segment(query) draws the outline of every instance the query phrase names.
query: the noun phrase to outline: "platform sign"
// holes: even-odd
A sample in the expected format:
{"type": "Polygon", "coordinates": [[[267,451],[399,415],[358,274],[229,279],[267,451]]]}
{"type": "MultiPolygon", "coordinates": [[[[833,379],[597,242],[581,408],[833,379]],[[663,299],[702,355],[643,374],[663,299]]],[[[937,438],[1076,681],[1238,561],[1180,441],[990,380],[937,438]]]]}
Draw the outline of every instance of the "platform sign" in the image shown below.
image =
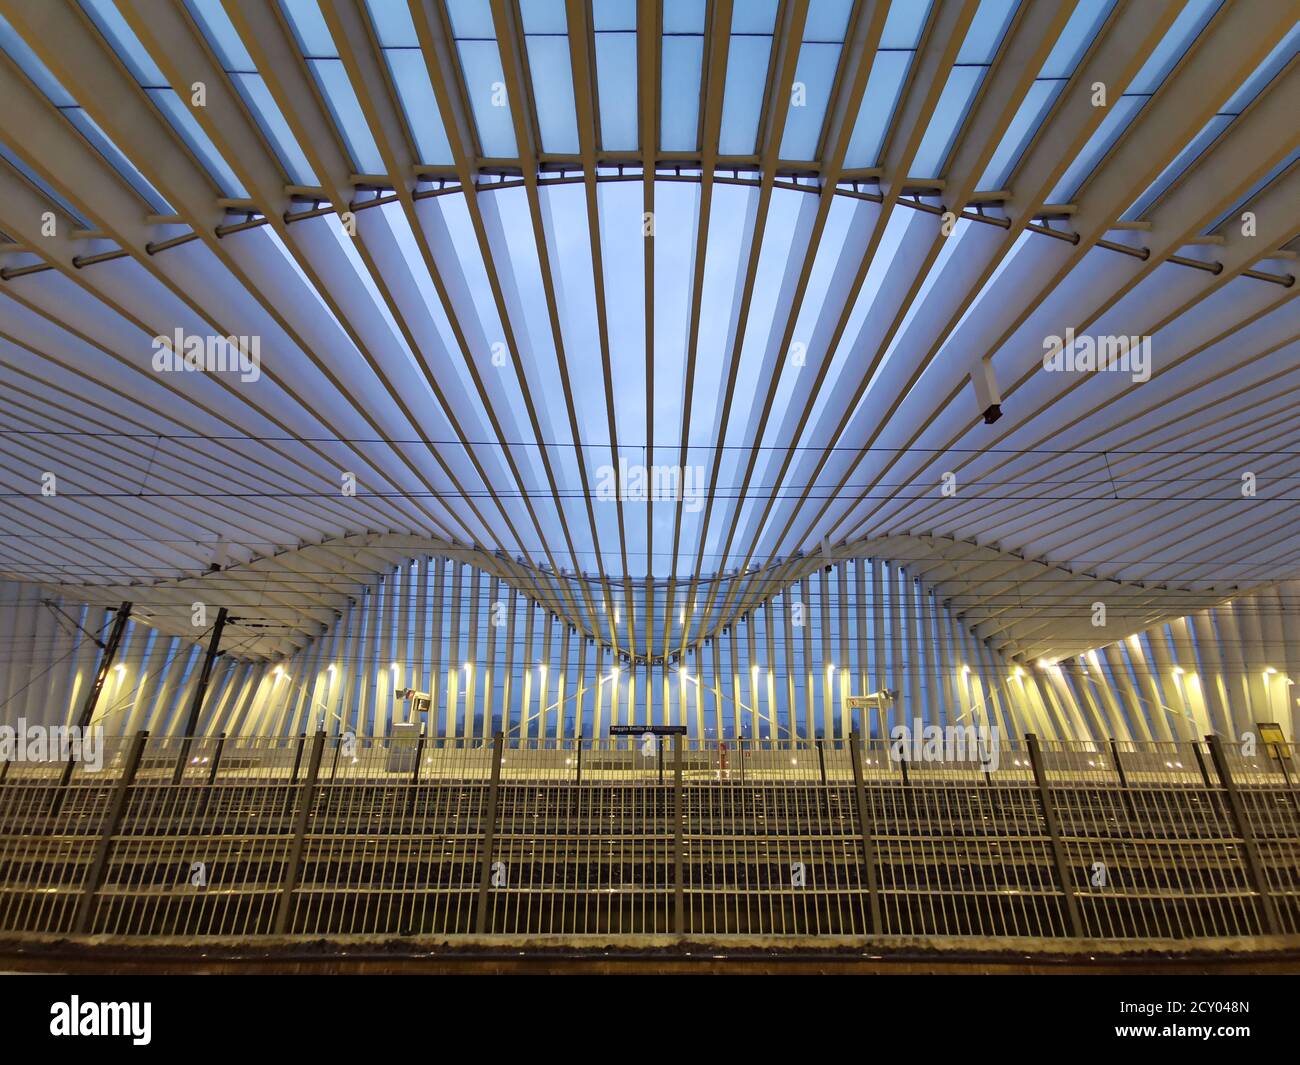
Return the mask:
{"type": "Polygon", "coordinates": [[[1271,757],[1279,759],[1290,756],[1284,732],[1279,724],[1275,722],[1256,722],[1260,741],[1267,746],[1271,757]]]}
{"type": "Polygon", "coordinates": [[[419,745],[421,730],[421,725],[417,723],[394,723],[391,728],[387,749],[387,772],[409,773],[415,770],[419,753],[419,745]]]}
{"type": "Polygon", "coordinates": [[[864,709],[885,704],[893,704],[898,692],[888,689],[881,690],[863,695],[855,695],[845,696],[845,706],[850,709],[864,709]]]}
{"type": "MultiPolygon", "coordinates": [[[[876,710],[879,714],[879,724],[882,735],[887,728],[887,708],[893,704],[895,693],[887,688],[869,694],[845,696],[844,706],[850,711],[865,711],[876,710]]],[[[866,714],[861,722],[868,738],[872,735],[870,715],[866,714]]]]}
{"type": "Polygon", "coordinates": [[[687,735],[687,727],[683,725],[610,725],[609,730],[609,736],[642,736],[648,734],[659,736],[687,735]]]}

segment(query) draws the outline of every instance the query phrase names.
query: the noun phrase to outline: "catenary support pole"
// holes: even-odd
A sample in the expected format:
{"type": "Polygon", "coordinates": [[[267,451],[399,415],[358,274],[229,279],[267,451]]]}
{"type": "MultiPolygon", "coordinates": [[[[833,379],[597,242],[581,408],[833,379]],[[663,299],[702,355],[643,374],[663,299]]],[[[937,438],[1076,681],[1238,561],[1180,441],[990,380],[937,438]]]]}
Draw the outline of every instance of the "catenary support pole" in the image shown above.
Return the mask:
{"type": "Polygon", "coordinates": [[[205,655],[192,697],[184,728],[181,734],[181,743],[176,765],[174,769],[172,783],[179,784],[182,780],[193,739],[196,733],[203,704],[214,664],[219,654],[220,639],[228,617],[227,608],[222,607],[218,611],[205,655]]]}
{"type": "MultiPolygon", "coordinates": [[[[82,732],[89,727],[94,716],[100,695],[121,643],[132,608],[132,602],[123,602],[117,611],[108,639],[102,645],[103,650],[98,668],[88,691],[78,718],[78,728],[82,732]]],[[[59,788],[55,793],[50,811],[51,816],[56,815],[61,807],[68,786],[75,770],[75,759],[70,755],[61,775],[59,788]]]]}
{"type": "Polygon", "coordinates": [[[117,610],[110,634],[104,645],[99,667],[88,691],[77,721],[78,726],[83,729],[90,725],[108,673],[113,664],[132,610],[132,602],[123,602],[117,610]]]}

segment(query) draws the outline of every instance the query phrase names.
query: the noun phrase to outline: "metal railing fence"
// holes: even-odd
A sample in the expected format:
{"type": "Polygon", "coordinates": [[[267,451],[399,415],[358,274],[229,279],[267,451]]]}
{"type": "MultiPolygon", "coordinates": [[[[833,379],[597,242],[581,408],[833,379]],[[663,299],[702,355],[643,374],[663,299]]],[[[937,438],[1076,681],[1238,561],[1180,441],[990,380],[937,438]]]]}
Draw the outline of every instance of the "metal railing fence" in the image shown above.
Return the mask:
{"type": "Polygon", "coordinates": [[[995,748],[896,747],[885,741],[700,740],[649,735],[585,740],[391,737],[153,737],[143,734],[106,739],[99,768],[52,759],[0,763],[0,932],[205,937],[492,934],[637,935],[939,935],[1138,939],[1300,934],[1300,772],[1294,750],[1277,746],[1249,750],[1212,736],[1199,743],[1041,742],[1031,737],[995,748]]]}

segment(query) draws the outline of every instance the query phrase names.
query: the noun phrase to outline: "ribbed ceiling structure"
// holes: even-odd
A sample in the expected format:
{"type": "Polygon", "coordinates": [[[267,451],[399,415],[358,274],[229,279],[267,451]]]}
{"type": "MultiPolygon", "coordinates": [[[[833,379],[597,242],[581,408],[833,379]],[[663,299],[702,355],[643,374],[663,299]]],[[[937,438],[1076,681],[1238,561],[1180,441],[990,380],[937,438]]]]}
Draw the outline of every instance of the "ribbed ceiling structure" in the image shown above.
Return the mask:
{"type": "Polygon", "coordinates": [[[683,599],[674,617],[652,616],[658,624],[648,653],[634,642],[638,619],[652,617],[641,581],[633,588],[632,608],[581,578],[561,578],[496,555],[404,534],[359,534],[228,567],[194,577],[158,582],[148,587],[100,584],[77,587],[75,601],[110,608],[128,600],[138,604],[136,614],[164,634],[194,639],[193,603],[222,604],[235,613],[240,656],[282,659],[308,646],[355,602],[406,561],[430,554],[469,566],[569,623],[574,630],[597,636],[612,629],[611,645],[633,658],[665,661],[683,644],[711,638],[748,619],[756,605],[764,605],[818,571],[844,559],[887,559],[927,586],[997,654],[1022,660],[1054,659],[1076,654],[1141,630],[1166,617],[1190,614],[1208,601],[1204,593],[1101,580],[971,543],[934,537],[892,536],[847,544],[828,554],[814,554],[787,568],[781,583],[762,571],[710,579],[697,585],[694,599],[683,599]],[[565,604],[590,597],[598,603],[596,614],[571,614],[565,604]],[[1099,620],[1092,605],[1104,603],[1106,615],[1099,620]]]}
{"type": "Polygon", "coordinates": [[[1296,512],[1300,316],[1296,312],[1300,6],[1277,0],[894,0],[325,0],[1,1],[0,10],[0,481],[0,575],[48,586],[69,602],[135,601],[138,616],[180,634],[193,597],[264,622],[250,653],[274,658],[308,645],[354,595],[403,558],[432,553],[473,561],[613,648],[660,661],[836,558],[891,558],[932,584],[976,632],[1010,658],[1072,654],[1300,573],[1296,512]],[[1079,343],[1132,337],[1151,358],[1145,372],[1046,371],[1043,352],[1072,331],[1079,343]],[[157,341],[241,337],[259,357],[251,371],[159,369],[157,341]],[[659,489],[644,496],[615,478],[644,469],[659,489]],[[1097,600],[1119,612],[1100,633],[1090,618],[1097,600]]]}

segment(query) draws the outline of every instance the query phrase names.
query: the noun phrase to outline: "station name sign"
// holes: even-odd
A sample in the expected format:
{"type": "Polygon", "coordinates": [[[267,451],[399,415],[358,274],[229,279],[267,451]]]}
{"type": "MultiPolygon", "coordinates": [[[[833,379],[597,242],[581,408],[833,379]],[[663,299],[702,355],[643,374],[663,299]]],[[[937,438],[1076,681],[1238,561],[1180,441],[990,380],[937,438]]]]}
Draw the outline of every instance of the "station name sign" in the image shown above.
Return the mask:
{"type": "Polygon", "coordinates": [[[610,736],[642,736],[648,734],[659,736],[672,735],[687,735],[687,728],[683,725],[611,725],[608,730],[610,736]]]}

